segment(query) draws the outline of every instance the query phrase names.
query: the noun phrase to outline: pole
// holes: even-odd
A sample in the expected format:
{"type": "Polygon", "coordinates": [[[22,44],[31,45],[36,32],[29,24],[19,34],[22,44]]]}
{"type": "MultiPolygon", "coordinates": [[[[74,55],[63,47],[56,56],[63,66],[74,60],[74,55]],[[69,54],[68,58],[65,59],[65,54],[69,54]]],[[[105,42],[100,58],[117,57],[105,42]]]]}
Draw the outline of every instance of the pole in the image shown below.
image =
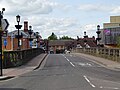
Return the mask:
{"type": "Polygon", "coordinates": [[[0,64],[1,72],[0,76],[4,75],[3,74],[2,69],[2,29],[0,25],[0,64]]]}
{"type": "Polygon", "coordinates": [[[12,32],[11,41],[12,39],[11,43],[12,47],[11,49],[12,51],[14,46],[12,45],[14,44],[13,41],[13,34],[12,32]]]}
{"type": "Polygon", "coordinates": [[[2,24],[1,19],[2,21],[2,14],[0,10],[0,67],[1,71],[0,72],[1,72],[0,76],[3,76],[2,67],[2,24]]]}
{"type": "MultiPolygon", "coordinates": [[[[20,43],[19,38],[19,28],[18,29],[18,50],[20,50],[20,44],[19,41],[20,43]]],[[[18,25],[19,27],[19,22],[18,21],[18,25]]]]}

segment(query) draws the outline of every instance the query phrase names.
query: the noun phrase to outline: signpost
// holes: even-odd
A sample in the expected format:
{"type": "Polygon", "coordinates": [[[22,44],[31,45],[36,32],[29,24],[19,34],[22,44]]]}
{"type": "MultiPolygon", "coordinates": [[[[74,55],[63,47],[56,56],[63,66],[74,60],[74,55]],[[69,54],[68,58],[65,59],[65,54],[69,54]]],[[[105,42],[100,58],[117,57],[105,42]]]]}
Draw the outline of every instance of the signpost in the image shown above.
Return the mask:
{"type": "Polygon", "coordinates": [[[6,30],[7,30],[7,29],[9,25],[8,21],[6,20],[8,19],[3,19],[3,13],[5,10],[5,8],[2,8],[2,11],[0,11],[0,71],[1,69],[0,73],[1,72],[0,76],[3,76],[2,67],[2,32],[6,30]]]}
{"type": "MultiPolygon", "coordinates": [[[[0,76],[4,75],[3,74],[2,69],[2,28],[0,24],[0,76]]],[[[0,20],[0,22],[1,22],[1,21],[0,20]]]]}

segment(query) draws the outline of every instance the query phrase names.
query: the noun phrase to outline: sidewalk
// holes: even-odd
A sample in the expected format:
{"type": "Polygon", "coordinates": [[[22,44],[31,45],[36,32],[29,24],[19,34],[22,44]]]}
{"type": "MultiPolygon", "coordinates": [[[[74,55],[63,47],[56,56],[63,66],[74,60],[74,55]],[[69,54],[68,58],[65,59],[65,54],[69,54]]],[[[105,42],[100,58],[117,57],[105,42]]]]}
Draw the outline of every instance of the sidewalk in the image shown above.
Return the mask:
{"type": "Polygon", "coordinates": [[[40,55],[34,58],[26,64],[19,67],[10,68],[6,69],[3,69],[3,76],[0,76],[0,80],[3,80],[7,78],[14,77],[18,76],[31,71],[37,69],[40,65],[44,59],[47,55],[48,54],[40,54],[40,55]]]}
{"type": "Polygon", "coordinates": [[[120,63],[106,59],[103,58],[90,55],[81,53],[72,53],[72,54],[83,57],[83,58],[87,58],[86,59],[96,63],[106,68],[113,70],[120,71],[120,63]]]}

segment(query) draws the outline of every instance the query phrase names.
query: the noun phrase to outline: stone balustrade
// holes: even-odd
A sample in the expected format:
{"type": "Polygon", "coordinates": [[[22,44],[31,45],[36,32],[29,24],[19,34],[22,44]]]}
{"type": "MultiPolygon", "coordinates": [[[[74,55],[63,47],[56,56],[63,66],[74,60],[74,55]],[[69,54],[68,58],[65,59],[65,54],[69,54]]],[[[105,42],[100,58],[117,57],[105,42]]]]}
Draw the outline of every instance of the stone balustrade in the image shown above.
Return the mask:
{"type": "Polygon", "coordinates": [[[120,62],[120,49],[104,48],[77,48],[73,50],[72,51],[72,52],[79,53],[83,53],[92,55],[104,58],[115,61],[120,62]]]}

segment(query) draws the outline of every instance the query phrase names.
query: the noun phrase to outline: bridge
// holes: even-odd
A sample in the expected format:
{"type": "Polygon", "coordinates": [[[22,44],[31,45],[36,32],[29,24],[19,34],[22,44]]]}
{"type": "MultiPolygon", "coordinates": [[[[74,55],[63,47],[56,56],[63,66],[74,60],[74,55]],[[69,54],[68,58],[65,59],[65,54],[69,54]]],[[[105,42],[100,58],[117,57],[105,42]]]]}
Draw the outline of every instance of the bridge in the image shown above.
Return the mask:
{"type": "Polygon", "coordinates": [[[119,49],[115,48],[102,48],[99,47],[95,48],[78,48],[71,51],[74,53],[82,53],[91,55],[104,58],[115,61],[120,62],[120,49],[118,48],[119,49]]]}

